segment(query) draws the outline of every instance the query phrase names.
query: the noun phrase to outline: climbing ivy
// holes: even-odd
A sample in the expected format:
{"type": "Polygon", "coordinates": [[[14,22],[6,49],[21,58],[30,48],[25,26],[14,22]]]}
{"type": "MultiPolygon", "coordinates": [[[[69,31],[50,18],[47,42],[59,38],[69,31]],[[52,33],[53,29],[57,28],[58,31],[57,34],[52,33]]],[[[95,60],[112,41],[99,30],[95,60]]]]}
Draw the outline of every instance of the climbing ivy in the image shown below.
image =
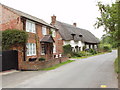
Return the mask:
{"type": "Polygon", "coordinates": [[[9,30],[2,31],[2,48],[3,50],[7,50],[13,46],[17,45],[21,46],[19,45],[24,45],[27,41],[28,35],[25,31],[19,30],[14,29],[14,30],[9,29],[9,30]]]}

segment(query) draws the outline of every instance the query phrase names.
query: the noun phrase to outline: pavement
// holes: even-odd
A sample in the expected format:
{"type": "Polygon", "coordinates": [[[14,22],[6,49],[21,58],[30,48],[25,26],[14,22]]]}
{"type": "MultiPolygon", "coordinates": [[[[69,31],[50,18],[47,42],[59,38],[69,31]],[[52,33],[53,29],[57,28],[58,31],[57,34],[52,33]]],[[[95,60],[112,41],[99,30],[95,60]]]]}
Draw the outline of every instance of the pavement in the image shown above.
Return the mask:
{"type": "Polygon", "coordinates": [[[5,88],[118,88],[118,82],[117,75],[114,71],[114,61],[117,56],[117,53],[115,49],[113,52],[95,56],[83,59],[79,59],[74,62],[64,65],[56,69],[48,71],[29,71],[15,72],[10,74],[2,75],[2,87],[5,88]]]}

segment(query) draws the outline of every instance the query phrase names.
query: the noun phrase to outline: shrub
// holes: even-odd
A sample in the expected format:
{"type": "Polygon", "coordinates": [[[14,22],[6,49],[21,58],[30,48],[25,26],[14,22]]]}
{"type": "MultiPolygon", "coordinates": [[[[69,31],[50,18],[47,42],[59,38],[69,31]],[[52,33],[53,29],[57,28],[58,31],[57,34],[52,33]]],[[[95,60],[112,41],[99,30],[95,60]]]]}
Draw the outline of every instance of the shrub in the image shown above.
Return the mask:
{"type": "Polygon", "coordinates": [[[105,46],[103,47],[104,51],[110,51],[111,53],[111,47],[109,46],[105,46]]]}
{"type": "Polygon", "coordinates": [[[72,55],[73,57],[77,57],[88,56],[92,54],[90,53],[85,51],[81,51],[79,52],[73,52],[72,55]]]}
{"type": "Polygon", "coordinates": [[[99,51],[106,52],[111,52],[112,50],[112,48],[110,44],[100,44],[99,47],[99,51]]]}
{"type": "Polygon", "coordinates": [[[86,50],[86,46],[83,46],[83,50],[85,51],[86,50]]]}
{"type": "Polygon", "coordinates": [[[24,45],[27,41],[28,35],[25,31],[19,30],[4,30],[6,31],[2,31],[2,49],[5,50],[9,49],[11,46],[18,45],[24,45]]]}
{"type": "Polygon", "coordinates": [[[87,56],[87,52],[83,51],[80,51],[79,54],[82,58],[82,56],[87,56]]]}
{"type": "Polygon", "coordinates": [[[97,51],[93,49],[90,49],[88,52],[92,54],[92,55],[97,54],[97,51]]]}
{"type": "Polygon", "coordinates": [[[81,57],[81,54],[77,52],[74,52],[73,55],[77,57],[81,57]]]}
{"type": "Polygon", "coordinates": [[[45,61],[45,58],[41,58],[43,57],[39,58],[39,61],[45,61]]]}
{"type": "Polygon", "coordinates": [[[66,45],[65,46],[64,44],[63,49],[65,55],[73,53],[72,52],[72,48],[70,44],[66,45]]]}
{"type": "Polygon", "coordinates": [[[115,71],[116,73],[120,73],[119,62],[118,64],[118,59],[117,57],[114,63],[115,71]]]}

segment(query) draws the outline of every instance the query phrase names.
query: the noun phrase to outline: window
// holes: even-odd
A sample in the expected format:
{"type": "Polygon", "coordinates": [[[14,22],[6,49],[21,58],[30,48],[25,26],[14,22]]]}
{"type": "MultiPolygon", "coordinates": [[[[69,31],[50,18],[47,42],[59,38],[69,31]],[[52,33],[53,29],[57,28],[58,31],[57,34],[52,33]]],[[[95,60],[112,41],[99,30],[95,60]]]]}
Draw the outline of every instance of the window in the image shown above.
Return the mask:
{"type": "Polygon", "coordinates": [[[43,35],[47,35],[47,31],[45,26],[42,26],[42,33],[43,35]]]}
{"type": "Polygon", "coordinates": [[[53,44],[53,53],[56,53],[56,46],[57,45],[53,44]]]}
{"type": "Polygon", "coordinates": [[[45,55],[45,45],[43,44],[41,44],[41,55],[45,55]]]}
{"type": "Polygon", "coordinates": [[[34,43],[27,43],[27,56],[31,56],[36,55],[36,44],[34,43]]]}
{"type": "Polygon", "coordinates": [[[35,28],[35,23],[29,20],[27,20],[26,23],[26,31],[29,32],[36,33],[36,28],[35,30],[36,26],[35,28]]]}
{"type": "Polygon", "coordinates": [[[55,37],[56,35],[55,29],[52,29],[51,27],[52,37],[55,37]]]}

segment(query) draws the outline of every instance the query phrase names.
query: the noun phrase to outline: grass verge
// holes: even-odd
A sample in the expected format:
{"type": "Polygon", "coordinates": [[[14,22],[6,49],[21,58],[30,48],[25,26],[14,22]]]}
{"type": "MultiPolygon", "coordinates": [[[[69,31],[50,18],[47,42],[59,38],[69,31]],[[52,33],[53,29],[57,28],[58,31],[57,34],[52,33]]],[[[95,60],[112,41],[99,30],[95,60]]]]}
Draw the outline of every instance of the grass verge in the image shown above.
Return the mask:
{"type": "Polygon", "coordinates": [[[61,64],[55,64],[57,65],[47,68],[41,70],[52,70],[57,68],[65,64],[70,63],[76,61],[74,60],[68,60],[68,61],[60,63],[61,64]]]}
{"type": "Polygon", "coordinates": [[[118,59],[117,57],[114,63],[115,71],[116,73],[120,73],[120,69],[118,67],[118,59]]]}
{"type": "Polygon", "coordinates": [[[76,57],[70,57],[73,59],[82,59],[94,56],[103,54],[108,53],[110,52],[103,52],[101,53],[100,53],[88,56],[76,57]]]}

